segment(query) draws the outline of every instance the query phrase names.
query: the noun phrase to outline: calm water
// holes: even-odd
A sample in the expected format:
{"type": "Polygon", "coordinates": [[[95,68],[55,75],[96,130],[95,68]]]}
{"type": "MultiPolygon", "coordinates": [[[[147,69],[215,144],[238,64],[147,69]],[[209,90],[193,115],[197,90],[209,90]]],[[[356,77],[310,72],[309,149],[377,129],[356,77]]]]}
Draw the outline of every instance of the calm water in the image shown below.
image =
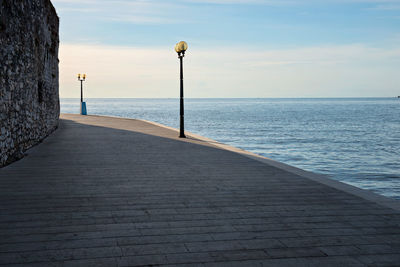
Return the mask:
{"type": "MultiPolygon", "coordinates": [[[[353,99],[185,99],[185,130],[283,162],[310,171],[326,174],[335,179],[394,198],[400,199],[400,98],[357,98],[353,99]]],[[[107,115],[144,119],[164,124],[179,129],[179,99],[87,99],[88,114],[107,115]]],[[[79,113],[79,99],[61,99],[61,113],[79,113]]]]}

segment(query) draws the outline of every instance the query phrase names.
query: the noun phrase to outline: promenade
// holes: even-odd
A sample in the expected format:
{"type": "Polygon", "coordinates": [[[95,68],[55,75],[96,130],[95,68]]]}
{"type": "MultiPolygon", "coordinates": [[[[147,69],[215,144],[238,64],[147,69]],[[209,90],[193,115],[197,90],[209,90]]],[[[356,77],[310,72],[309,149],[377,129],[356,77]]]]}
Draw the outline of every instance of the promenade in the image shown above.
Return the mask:
{"type": "Polygon", "coordinates": [[[146,265],[241,266],[400,266],[400,215],[398,202],[274,162],[195,136],[180,140],[175,130],[138,120],[62,114],[59,129],[37,146],[27,151],[27,157],[0,170],[0,266],[135,266],[146,265]]]}

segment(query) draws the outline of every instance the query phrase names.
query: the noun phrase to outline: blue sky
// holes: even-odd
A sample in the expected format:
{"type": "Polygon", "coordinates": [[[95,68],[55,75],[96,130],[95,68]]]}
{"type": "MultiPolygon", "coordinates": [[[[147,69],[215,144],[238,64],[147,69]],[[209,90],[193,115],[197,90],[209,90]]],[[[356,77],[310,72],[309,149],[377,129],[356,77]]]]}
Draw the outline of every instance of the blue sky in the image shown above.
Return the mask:
{"type": "Polygon", "coordinates": [[[400,79],[398,73],[400,66],[400,0],[281,0],[179,0],[171,1],[149,0],[52,0],[60,17],[60,93],[62,97],[79,97],[75,73],[88,72],[87,97],[178,97],[177,61],[173,48],[176,42],[184,39],[190,45],[185,61],[185,89],[187,97],[313,97],[394,96],[400,94],[400,79]]]}

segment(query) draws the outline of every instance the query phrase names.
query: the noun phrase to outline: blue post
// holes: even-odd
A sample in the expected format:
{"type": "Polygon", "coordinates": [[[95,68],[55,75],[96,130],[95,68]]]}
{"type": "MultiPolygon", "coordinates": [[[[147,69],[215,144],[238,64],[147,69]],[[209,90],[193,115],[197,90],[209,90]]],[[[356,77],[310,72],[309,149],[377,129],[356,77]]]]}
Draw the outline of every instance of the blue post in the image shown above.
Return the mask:
{"type": "Polygon", "coordinates": [[[81,102],[81,115],[87,115],[86,102],[81,102]]]}

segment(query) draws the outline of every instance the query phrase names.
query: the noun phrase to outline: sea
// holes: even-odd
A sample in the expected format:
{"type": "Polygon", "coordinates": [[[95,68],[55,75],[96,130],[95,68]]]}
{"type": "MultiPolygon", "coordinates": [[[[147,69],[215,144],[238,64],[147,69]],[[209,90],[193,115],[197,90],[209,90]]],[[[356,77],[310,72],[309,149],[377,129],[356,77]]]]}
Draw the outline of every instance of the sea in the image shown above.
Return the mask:
{"type": "MultiPolygon", "coordinates": [[[[317,173],[328,175],[330,178],[392,198],[400,199],[400,98],[391,98],[219,98],[185,99],[185,130],[303,169],[317,173]]],[[[101,99],[91,98],[86,99],[88,114],[112,116],[149,120],[179,129],[179,99],[114,99],[101,99]]],[[[79,113],[80,99],[60,99],[61,113],[79,113]]]]}

